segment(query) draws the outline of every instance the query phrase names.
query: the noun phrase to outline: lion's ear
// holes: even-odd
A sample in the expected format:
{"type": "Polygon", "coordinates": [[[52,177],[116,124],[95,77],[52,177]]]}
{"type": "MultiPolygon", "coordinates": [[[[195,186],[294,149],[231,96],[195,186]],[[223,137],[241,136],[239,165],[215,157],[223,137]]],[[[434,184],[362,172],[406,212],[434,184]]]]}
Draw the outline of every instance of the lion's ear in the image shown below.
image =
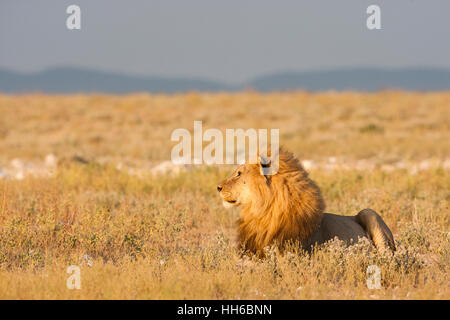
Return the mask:
{"type": "Polygon", "coordinates": [[[266,176],[266,175],[270,174],[271,159],[269,157],[259,156],[258,157],[258,166],[259,164],[261,174],[266,176]]]}
{"type": "Polygon", "coordinates": [[[271,161],[272,160],[268,157],[260,156],[258,156],[258,165],[259,165],[263,168],[265,168],[270,167],[271,161]]]}

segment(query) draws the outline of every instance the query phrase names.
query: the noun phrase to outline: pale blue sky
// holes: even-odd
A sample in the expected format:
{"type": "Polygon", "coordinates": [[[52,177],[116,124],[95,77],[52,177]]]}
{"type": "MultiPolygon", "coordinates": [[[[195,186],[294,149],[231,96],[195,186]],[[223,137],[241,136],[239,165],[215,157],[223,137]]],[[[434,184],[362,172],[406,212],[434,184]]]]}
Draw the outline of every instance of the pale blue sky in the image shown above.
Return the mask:
{"type": "Polygon", "coordinates": [[[202,77],[236,83],[264,74],[279,71],[300,71],[360,66],[387,67],[425,66],[450,69],[450,0],[343,0],[339,1],[301,0],[131,0],[0,0],[0,68],[28,72],[56,66],[75,66],[145,75],[202,77]],[[66,29],[66,7],[71,4],[80,5],[82,12],[82,31],[70,31],[66,29]],[[381,6],[382,30],[370,31],[366,28],[366,9],[371,3],[381,6]]]}

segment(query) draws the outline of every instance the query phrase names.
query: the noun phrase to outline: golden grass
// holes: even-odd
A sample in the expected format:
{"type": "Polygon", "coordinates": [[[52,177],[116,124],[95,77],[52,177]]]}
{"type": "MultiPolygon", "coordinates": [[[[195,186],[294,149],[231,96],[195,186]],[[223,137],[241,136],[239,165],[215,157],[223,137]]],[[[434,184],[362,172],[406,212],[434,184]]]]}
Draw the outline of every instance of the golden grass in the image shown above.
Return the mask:
{"type": "Polygon", "coordinates": [[[192,130],[193,120],[204,120],[204,128],[280,128],[281,143],[303,158],[316,159],[331,156],[387,162],[397,159],[419,160],[432,158],[445,159],[450,156],[449,133],[450,93],[427,93],[383,92],[375,94],[351,93],[307,93],[261,94],[247,92],[235,94],[213,94],[102,96],[44,96],[40,95],[0,96],[0,167],[16,156],[33,162],[52,152],[61,158],[77,154],[93,160],[90,164],[70,163],[60,166],[53,177],[28,177],[22,180],[0,180],[0,298],[9,299],[268,299],[377,299],[449,299],[448,273],[450,266],[449,207],[450,173],[442,168],[430,168],[413,175],[400,168],[388,173],[376,168],[370,171],[312,170],[310,174],[322,189],[328,212],[350,215],[368,206],[378,211],[394,233],[399,249],[393,257],[378,254],[365,242],[348,249],[336,241],[319,249],[310,257],[292,248],[293,253],[282,256],[270,249],[266,261],[242,261],[234,246],[236,211],[225,211],[215,189],[216,183],[227,176],[232,167],[199,167],[175,176],[135,176],[115,167],[117,161],[145,161],[168,160],[171,147],[170,134],[173,129],[183,127],[192,130]],[[374,263],[381,269],[382,289],[372,291],[366,287],[366,268],[374,263]],[[81,266],[81,290],[70,290],[66,288],[67,268],[70,264],[81,266]],[[84,255],[89,255],[93,264],[89,266],[84,255]],[[97,159],[107,159],[100,164],[97,159]]]}
{"type": "Polygon", "coordinates": [[[282,93],[262,94],[247,92],[232,94],[203,94],[157,95],[137,94],[124,96],[90,95],[57,96],[35,95],[11,96],[0,95],[0,165],[15,157],[34,159],[52,152],[59,156],[76,154],[91,158],[108,157],[121,161],[128,158],[146,160],[169,160],[171,147],[170,136],[175,128],[186,128],[193,131],[193,120],[203,120],[203,128],[280,128],[280,142],[306,159],[334,156],[360,159],[364,158],[399,159],[421,159],[433,157],[446,158],[450,153],[450,92],[431,93],[392,92],[387,91],[374,94],[348,92],[344,93],[282,93]]]}

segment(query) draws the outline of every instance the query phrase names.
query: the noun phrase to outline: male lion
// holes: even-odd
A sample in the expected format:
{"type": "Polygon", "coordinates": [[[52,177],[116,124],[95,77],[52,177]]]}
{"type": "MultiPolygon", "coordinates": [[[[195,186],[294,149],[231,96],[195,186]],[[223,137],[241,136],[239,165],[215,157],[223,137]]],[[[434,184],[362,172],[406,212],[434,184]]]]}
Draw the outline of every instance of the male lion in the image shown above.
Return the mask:
{"type": "Polygon", "coordinates": [[[311,180],[299,161],[291,153],[281,149],[279,153],[279,165],[277,173],[273,175],[263,175],[260,170],[261,163],[240,165],[230,177],[220,183],[217,188],[221,196],[225,207],[241,206],[242,210],[238,221],[239,229],[238,236],[239,242],[244,250],[263,256],[263,248],[274,244],[281,248],[288,241],[298,241],[304,249],[309,251],[314,244],[321,244],[336,237],[350,244],[358,241],[359,237],[369,237],[378,249],[386,249],[395,250],[393,235],[383,220],[374,210],[364,209],[355,216],[342,216],[328,213],[324,213],[325,205],[319,187],[311,180]]]}

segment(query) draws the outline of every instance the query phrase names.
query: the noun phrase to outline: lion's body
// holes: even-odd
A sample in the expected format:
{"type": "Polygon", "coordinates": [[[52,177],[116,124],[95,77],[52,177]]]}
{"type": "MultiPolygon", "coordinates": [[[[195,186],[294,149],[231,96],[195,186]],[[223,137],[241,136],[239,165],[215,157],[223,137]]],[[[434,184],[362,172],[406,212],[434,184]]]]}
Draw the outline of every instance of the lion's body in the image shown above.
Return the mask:
{"type": "Polygon", "coordinates": [[[392,233],[378,214],[374,211],[370,209],[364,209],[355,216],[344,216],[327,213],[324,214],[320,225],[311,237],[304,247],[307,249],[314,245],[320,245],[336,237],[350,244],[358,241],[359,238],[367,237],[370,238],[378,249],[386,249],[395,250],[395,245],[392,233]]]}
{"type": "Polygon", "coordinates": [[[306,247],[309,247],[317,244],[319,245],[324,243],[336,237],[346,242],[350,243],[360,237],[367,237],[366,233],[362,226],[356,222],[355,216],[344,216],[328,213],[324,213],[321,223],[314,233],[310,238],[308,244],[307,242],[306,247]]]}
{"type": "Polygon", "coordinates": [[[279,168],[276,174],[269,176],[261,175],[260,164],[246,164],[239,167],[231,177],[219,184],[218,189],[221,193],[225,206],[240,205],[242,209],[240,218],[238,222],[238,238],[243,249],[263,256],[263,248],[274,244],[282,248],[287,241],[299,242],[306,250],[315,244],[321,244],[336,237],[349,243],[358,241],[358,237],[370,237],[377,248],[387,247],[393,250],[395,248],[392,234],[381,218],[375,211],[368,209],[363,210],[355,216],[342,216],[324,213],[325,205],[319,187],[310,179],[298,160],[291,153],[281,150],[279,154],[279,168]]]}

